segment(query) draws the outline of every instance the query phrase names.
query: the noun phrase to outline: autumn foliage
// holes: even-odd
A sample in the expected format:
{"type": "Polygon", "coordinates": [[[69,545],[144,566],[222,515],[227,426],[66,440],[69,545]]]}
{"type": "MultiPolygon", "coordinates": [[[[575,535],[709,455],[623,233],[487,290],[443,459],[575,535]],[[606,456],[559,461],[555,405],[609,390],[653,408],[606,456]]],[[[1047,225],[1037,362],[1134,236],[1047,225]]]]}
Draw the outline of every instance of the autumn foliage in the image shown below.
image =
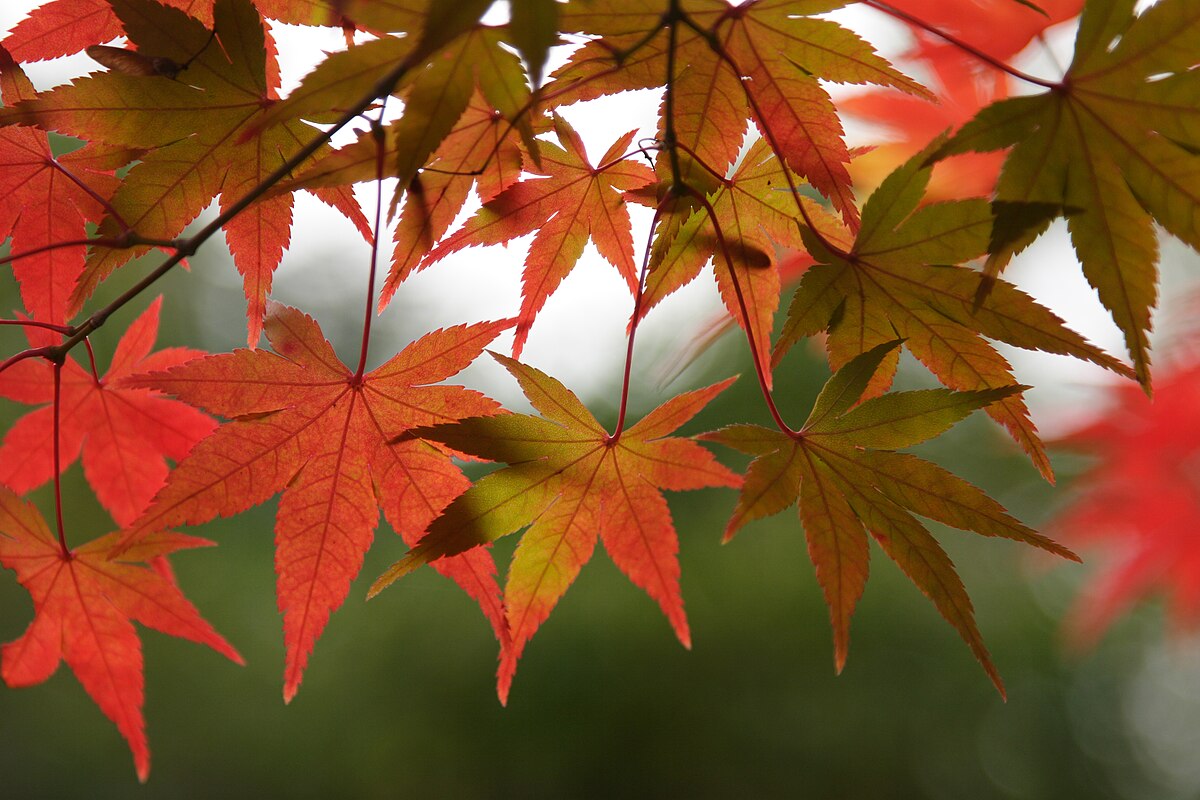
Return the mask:
{"type": "MultiPolygon", "coordinates": [[[[663,491],[733,488],[726,539],[755,520],[795,507],[831,618],[836,669],[846,662],[851,618],[867,581],[872,538],[961,635],[999,690],[1004,691],[953,563],[920,518],[1077,559],[1072,551],[1021,523],[976,487],[909,451],[979,409],[990,415],[1050,482],[1052,463],[1000,343],[1086,360],[1128,380],[1122,416],[1144,419],[1147,432],[1098,423],[1076,439],[1102,443],[1123,466],[1096,467],[1099,497],[1062,526],[1129,536],[1134,560],[1117,570],[1083,627],[1091,632],[1164,573],[1176,581],[1179,613],[1195,618],[1200,596],[1196,548],[1158,542],[1149,517],[1128,509],[1165,466],[1148,455],[1165,440],[1151,406],[1150,315],[1157,302],[1157,227],[1200,248],[1200,3],[1164,0],[1136,15],[1134,0],[865,1],[855,4],[903,23],[913,38],[898,66],[826,13],[848,4],[837,0],[511,0],[168,0],[51,0],[0,40],[0,229],[24,307],[0,323],[24,328],[29,348],[0,354],[0,395],[31,407],[0,444],[0,561],[30,593],[36,613],[27,632],[3,648],[2,675],[11,687],[40,683],[64,660],[129,743],[140,778],[148,776],[141,650],[131,619],[241,659],[183,596],[166,556],[210,542],[177,532],[279,497],[275,534],[276,589],[286,651],[282,695],[291,700],[331,615],[349,597],[382,515],[408,548],[368,594],[427,564],[477,601],[499,643],[498,694],[506,702],[521,653],[600,543],[621,571],[659,606],[681,643],[690,646],[675,531],[663,491]],[[710,267],[731,321],[742,330],[772,428],[739,421],[692,437],[677,432],[734,380],[674,395],[637,421],[626,418],[636,331],[659,303],[710,267]],[[561,381],[518,359],[543,307],[591,244],[630,288],[629,357],[611,431],[561,381]],[[295,192],[308,191],[346,217],[373,248],[359,359],[343,364],[311,315],[269,299],[276,272],[287,260],[295,192]],[[372,322],[418,270],[435,269],[446,255],[530,236],[518,305],[507,319],[472,321],[426,333],[372,371],[365,368],[372,322]],[[154,347],[160,308],[187,298],[151,299],[154,283],[222,232],[245,291],[247,348],[216,354],[154,347]],[[1125,337],[1129,363],[1096,347],[1001,274],[1010,259],[1063,217],[1085,274],[1125,337]],[[568,119],[571,106],[638,88],[661,93],[659,115],[590,154],[568,119]],[[282,97],[271,21],[342,28],[348,47],[325,56],[292,92],[282,97]],[[772,370],[802,341],[823,345],[833,374],[810,410],[773,393],[772,370]],[[87,544],[74,543],[62,511],[58,477],[76,458],[116,530],[87,544]],[[477,391],[445,383],[479,357],[496,359],[520,386],[537,414],[513,413],[477,391]],[[1075,57],[1060,76],[1027,75],[1011,62],[1051,25],[1076,19],[1075,57]],[[90,74],[38,93],[21,65],[84,51],[96,62],[90,74]],[[111,302],[96,301],[96,287],[137,257],[158,251],[156,266],[111,302]],[[944,388],[889,392],[902,350],[912,354],[944,388]],[[894,135],[875,149],[847,145],[842,115],[878,122],[894,135]],[[107,371],[97,365],[87,336],[106,323],[127,326],[107,371]],[[521,536],[501,584],[489,544],[515,532],[521,536]],[[720,463],[711,442],[753,457],[743,475],[720,463]],[[40,511],[20,496],[53,480],[56,508],[40,511]],[[474,483],[459,468],[464,458],[498,464],[474,483]],[[649,241],[635,243],[631,213],[651,215],[649,241]],[[378,202],[361,208],[352,186],[374,182],[378,202]],[[184,232],[215,200],[216,217],[192,234],[184,232]],[[338,149],[329,140],[353,124],[361,133],[338,149]],[[452,230],[473,193],[483,205],[452,230]],[[839,83],[869,87],[849,98],[831,92],[839,83]],[[507,354],[487,349],[511,331],[507,354]]],[[[1159,388],[1188,382],[1196,371],[1175,370],[1159,388]]]]}

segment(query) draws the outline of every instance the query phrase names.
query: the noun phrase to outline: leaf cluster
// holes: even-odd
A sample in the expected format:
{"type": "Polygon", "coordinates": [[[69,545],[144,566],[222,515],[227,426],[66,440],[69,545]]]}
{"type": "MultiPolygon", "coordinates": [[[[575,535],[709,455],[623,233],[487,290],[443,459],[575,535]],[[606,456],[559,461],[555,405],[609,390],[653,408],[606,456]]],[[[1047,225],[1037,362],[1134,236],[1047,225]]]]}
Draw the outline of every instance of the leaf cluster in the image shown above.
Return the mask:
{"type": "Polygon", "coordinates": [[[1151,387],[1147,334],[1156,297],[1154,224],[1200,248],[1200,8],[1191,0],[1163,0],[1138,16],[1132,0],[982,1],[966,27],[941,18],[935,4],[911,0],[861,2],[912,27],[931,86],[914,80],[829,15],[843,0],[512,0],[508,22],[495,23],[491,0],[52,0],[0,40],[0,226],[25,307],[5,324],[25,327],[31,344],[0,363],[0,395],[39,407],[6,432],[0,456],[0,560],[34,596],[35,617],[24,637],[4,648],[3,677],[12,686],[43,681],[62,657],[129,742],[143,780],[150,764],[141,715],[142,660],[130,618],[238,657],[182,597],[165,555],[206,542],[175,532],[280,497],[275,529],[277,591],[285,642],[284,700],[294,697],[320,634],[351,591],[382,514],[411,549],[371,587],[371,595],[423,564],[450,578],[480,605],[500,644],[499,694],[506,702],[519,656],[600,543],[622,572],[658,604],[681,643],[690,647],[674,525],[663,490],[740,489],[725,535],[795,504],[832,620],[836,669],[846,662],[851,616],[866,584],[871,538],[933,602],[1004,691],[952,562],[919,517],[1075,558],[962,479],[906,451],[980,409],[997,421],[1048,481],[1054,472],[1015,375],[996,343],[1079,358],[1151,387]],[[626,425],[637,326],[661,302],[710,268],[730,320],[742,331],[772,429],[736,422],[693,438],[677,432],[734,379],[678,394],[626,425]],[[631,294],[625,377],[611,431],[559,380],[518,359],[545,305],[591,244],[618,272],[631,294]],[[107,374],[69,355],[95,331],[221,232],[247,296],[247,347],[224,354],[153,350],[159,301],[128,327],[107,374]],[[431,330],[372,371],[365,369],[373,316],[405,289],[406,278],[453,253],[531,236],[513,316],[431,330]],[[296,191],[332,205],[372,247],[359,362],[344,364],[312,316],[269,299],[291,238],[296,191]],[[1063,216],[1086,274],[1125,335],[1132,366],[1094,346],[1000,274],[1005,263],[1063,216]],[[119,530],[72,548],[58,503],[55,534],[21,494],[57,477],[80,452],[88,480],[119,530]],[[589,153],[571,118],[578,104],[632,90],[660,92],[658,118],[589,153]],[[342,28],[348,46],[323,57],[293,91],[282,97],[272,21],[342,28]],[[788,426],[795,403],[773,395],[772,371],[804,340],[823,342],[833,374],[800,428],[788,426]],[[1030,77],[1006,63],[1048,24],[1081,11],[1074,60],[1060,79],[1030,77]],[[477,391],[445,383],[511,331],[509,354],[491,354],[517,382],[538,415],[512,413],[477,391]],[[900,148],[869,155],[846,144],[841,113],[886,119],[909,133],[900,148]],[[82,51],[107,68],[37,93],[20,64],[82,51]],[[132,288],[103,306],[92,295],[103,280],[154,249],[165,254],[132,288]],[[902,350],[910,352],[945,388],[889,393],[902,350]],[[721,443],[754,457],[743,476],[721,464],[699,441],[721,443]],[[521,535],[502,588],[489,544],[515,532],[521,535]],[[459,468],[465,458],[504,464],[473,483],[459,468]],[[969,162],[986,168],[949,192],[945,176],[969,162]],[[649,240],[636,245],[632,215],[651,214],[649,240]],[[51,149],[51,132],[85,143],[65,156],[51,149]],[[854,101],[835,100],[834,85],[873,87],[854,101]],[[218,215],[191,235],[184,231],[215,200],[218,215]],[[374,184],[376,207],[360,207],[355,184],[374,184]],[[358,120],[366,129],[336,149],[330,140],[358,120]],[[1043,91],[1006,99],[1016,81],[1043,91]],[[951,114],[936,102],[966,102],[951,114]]]}

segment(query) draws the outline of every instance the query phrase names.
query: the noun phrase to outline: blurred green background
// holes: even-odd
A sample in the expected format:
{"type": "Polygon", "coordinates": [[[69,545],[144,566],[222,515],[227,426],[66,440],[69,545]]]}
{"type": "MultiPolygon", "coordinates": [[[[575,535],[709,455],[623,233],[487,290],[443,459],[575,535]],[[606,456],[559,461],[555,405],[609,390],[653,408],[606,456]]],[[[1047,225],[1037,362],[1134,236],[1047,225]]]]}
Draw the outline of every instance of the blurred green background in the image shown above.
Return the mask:
{"type": "MultiPolygon", "coordinates": [[[[240,669],[204,648],[143,629],[147,685],[145,713],[154,759],[149,785],[138,788],[126,744],[64,666],[45,685],[16,691],[0,687],[0,772],[3,797],[173,798],[246,797],[796,797],[833,800],[872,798],[1188,798],[1200,796],[1200,650],[1163,635],[1155,608],[1123,621],[1091,654],[1064,656],[1058,621],[1089,568],[1034,559],[1016,545],[936,527],[975,601],[980,625],[1009,690],[1004,704],[962,642],[914,587],[875,548],[871,581],[855,618],[850,659],[843,676],[834,676],[828,620],[794,510],[748,528],[726,547],[718,543],[736,493],[713,490],[668,496],[681,539],[684,592],[696,647],[681,649],[654,604],[618,572],[600,549],[527,650],[506,710],[494,693],[495,643],[478,609],[450,583],[423,569],[364,606],[365,586],[405,550],[385,524],[354,588],[314,651],[300,694],[289,707],[281,703],[282,639],[272,568],[274,502],[194,531],[221,544],[173,558],[184,591],[250,663],[240,669]]],[[[1030,524],[1041,525],[1068,494],[1045,485],[990,422],[977,415],[927,447],[924,454],[982,486],[1030,524]]],[[[244,306],[236,287],[207,277],[231,271],[226,260],[202,254],[192,274],[177,272],[162,283],[167,298],[160,342],[226,350],[242,339],[244,306]]],[[[739,420],[766,421],[741,342],[726,340],[701,361],[694,384],[741,371],[747,375],[684,431],[691,433],[739,420]]],[[[786,414],[799,419],[828,373],[819,360],[801,351],[777,375],[786,414]]],[[[74,465],[65,477],[66,519],[74,543],[105,533],[110,525],[74,465]]],[[[342,350],[354,343],[359,316],[356,288],[348,305],[335,291],[313,310],[342,350]]],[[[26,593],[6,571],[0,577],[0,641],[18,637],[33,613],[26,593]]],[[[102,370],[120,331],[152,298],[146,296],[95,336],[102,370]]],[[[412,337],[428,323],[417,307],[390,310],[394,335],[412,337]]],[[[96,306],[145,272],[132,266],[104,285],[96,306]]],[[[0,285],[0,308],[18,307],[7,269],[0,285]]],[[[5,401],[0,418],[5,426],[27,409],[5,401]]],[[[1083,465],[1059,458],[1062,484],[1083,465]]],[[[16,351],[19,336],[3,330],[3,353],[16,351]]],[[[33,497],[48,515],[52,496],[44,488],[33,497]]],[[[496,547],[503,565],[517,537],[496,547]]]]}

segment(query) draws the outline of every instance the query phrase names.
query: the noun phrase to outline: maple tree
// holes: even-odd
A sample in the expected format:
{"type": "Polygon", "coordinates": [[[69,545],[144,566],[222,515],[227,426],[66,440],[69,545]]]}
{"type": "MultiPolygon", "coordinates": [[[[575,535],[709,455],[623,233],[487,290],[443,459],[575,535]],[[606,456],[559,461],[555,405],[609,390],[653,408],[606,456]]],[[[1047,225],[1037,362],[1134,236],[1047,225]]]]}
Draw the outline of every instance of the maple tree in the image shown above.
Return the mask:
{"type": "MultiPolygon", "coordinates": [[[[690,647],[674,525],[663,492],[724,486],[741,490],[724,535],[796,504],[832,624],[835,668],[846,664],[851,616],[866,584],[871,537],[955,627],[1003,694],[964,587],[946,553],[916,516],[1076,558],[953,473],[905,451],[981,409],[1002,425],[1047,481],[1054,473],[1016,375],[993,341],[1085,360],[1151,389],[1148,329],[1157,294],[1155,225],[1200,249],[1200,7],[1189,0],[1163,0],[1138,14],[1133,0],[974,0],[969,10],[920,0],[856,3],[908,25],[916,38],[906,60],[934,78],[926,87],[825,13],[849,4],[840,0],[515,0],[508,4],[415,0],[52,0],[0,39],[0,226],[24,307],[0,323],[24,329],[30,344],[0,361],[0,395],[38,405],[5,433],[0,459],[0,560],[34,598],[34,623],[3,651],[3,677],[12,687],[44,681],[63,657],[128,742],[143,781],[150,764],[142,719],[142,658],[129,618],[239,657],[184,598],[166,556],[207,542],[175,532],[280,497],[275,527],[277,594],[285,641],[284,700],[291,700],[331,614],[348,598],[382,514],[410,549],[370,589],[371,596],[424,564],[452,579],[479,604],[499,643],[498,693],[506,703],[521,653],[593,553],[597,539],[628,578],[657,602],[680,641],[690,647]],[[710,265],[727,314],[742,330],[772,428],[738,422],[690,438],[676,433],[734,379],[679,394],[627,425],[634,345],[641,320],[710,265]],[[611,431],[561,382],[517,358],[547,301],[591,243],[631,292],[627,355],[611,431]],[[365,369],[373,317],[394,299],[410,275],[464,250],[530,236],[518,306],[507,319],[468,322],[427,333],[373,370],[365,369]],[[291,238],[294,192],[308,191],[346,217],[372,246],[358,362],[345,365],[311,316],[268,299],[291,238]],[[247,300],[247,348],[211,355],[177,347],[153,353],[160,299],[128,326],[103,377],[87,339],[222,231],[247,300]],[[1086,276],[1124,335],[1132,366],[1093,345],[1001,274],[1005,265],[1063,216],[1086,276]],[[589,157],[567,107],[639,88],[661,92],[659,115],[589,157]],[[347,40],[283,97],[270,21],[341,28],[347,40]],[[774,394],[773,372],[795,344],[820,337],[833,373],[799,429],[785,422],[798,408],[774,394]],[[58,477],[81,452],[86,478],[118,529],[85,545],[70,546],[58,477]],[[473,389],[444,384],[511,329],[511,355],[492,352],[541,416],[513,413],[473,389]],[[1074,59],[1062,77],[1030,76],[1009,62],[1051,24],[1079,17],[1074,59]],[[81,52],[105,68],[37,93],[21,64],[81,52]],[[902,140],[872,153],[846,144],[842,113],[893,125],[902,140]],[[137,257],[158,250],[160,262],[111,301],[96,300],[98,286],[137,257]],[[902,349],[911,353],[945,388],[890,393],[902,349]],[[20,495],[53,480],[56,533],[20,495]],[[489,543],[522,530],[501,591],[489,543]],[[754,457],[741,476],[699,442],[719,443],[754,457]],[[384,216],[394,216],[390,269],[376,290],[384,216]],[[472,482],[455,462],[473,459],[506,464],[472,482]],[[853,98],[835,100],[830,83],[875,86],[853,98]],[[636,245],[633,214],[650,214],[649,241],[636,245]],[[217,216],[189,235],[184,230],[216,199],[217,216]],[[358,120],[367,127],[340,148],[330,140],[358,120]],[[373,182],[376,202],[361,208],[352,188],[373,182]],[[481,206],[452,230],[473,192],[481,206]],[[90,368],[69,354],[83,344],[90,368]],[[784,287],[796,283],[780,321],[784,287]]],[[[1129,567],[1104,603],[1113,608],[1151,575],[1143,560],[1129,567]]],[[[1181,596],[1195,606],[1195,567],[1180,568],[1181,596]]],[[[1100,426],[1082,438],[1115,438],[1100,426]]]]}

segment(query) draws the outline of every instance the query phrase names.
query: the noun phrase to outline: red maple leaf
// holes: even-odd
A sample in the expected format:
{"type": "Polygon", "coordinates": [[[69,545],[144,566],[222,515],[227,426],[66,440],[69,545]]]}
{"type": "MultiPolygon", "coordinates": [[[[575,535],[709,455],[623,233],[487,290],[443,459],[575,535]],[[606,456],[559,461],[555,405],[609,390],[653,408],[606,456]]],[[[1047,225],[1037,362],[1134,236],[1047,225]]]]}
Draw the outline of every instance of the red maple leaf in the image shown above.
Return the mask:
{"type": "MultiPolygon", "coordinates": [[[[887,141],[855,159],[850,167],[858,185],[877,186],[893,169],[924,148],[930,141],[947,130],[957,130],[982,108],[992,102],[1008,96],[1008,78],[999,72],[985,73],[963,68],[956,60],[940,59],[929,64],[936,77],[934,85],[938,90],[936,104],[917,97],[889,92],[873,91],[844,99],[839,105],[840,110],[882,126],[888,130],[887,141]]],[[[938,163],[923,201],[927,203],[939,201],[991,195],[1004,159],[1004,153],[963,153],[938,163]]]]}
{"type": "Polygon", "coordinates": [[[166,532],[150,535],[117,559],[110,554],[120,534],[111,533],[65,553],[36,508],[0,486],[0,564],[16,572],[18,581],[31,593],[36,617],[19,639],[3,645],[0,666],[5,682],[12,688],[35,685],[48,679],[64,659],[90,696],[117,727],[130,746],[140,781],[149,777],[150,757],[142,710],[144,695],[143,662],[140,641],[130,620],[169,634],[207,645],[238,664],[244,663],[240,655],[205,621],[172,580],[142,564],[178,550],[211,545],[207,540],[166,532]]]}
{"type": "MultiPolygon", "coordinates": [[[[88,221],[97,222],[103,215],[102,201],[113,194],[120,182],[109,173],[103,170],[105,153],[89,146],[60,157],[54,156],[46,132],[24,127],[0,128],[0,241],[12,235],[11,252],[19,254],[86,238],[88,221]]],[[[67,300],[85,264],[85,246],[55,248],[13,261],[13,271],[21,287],[25,308],[34,319],[44,322],[61,323],[67,319],[67,300]]],[[[37,97],[31,83],[6,50],[0,46],[0,88],[5,106],[37,97]]]]}
{"type": "MultiPolygon", "coordinates": [[[[177,461],[216,427],[212,419],[191,407],[146,388],[129,388],[116,385],[123,379],[139,371],[167,369],[204,354],[184,347],[151,352],[157,334],[161,297],[132,323],[119,342],[108,372],[99,378],[68,357],[62,366],[61,381],[59,453],[63,470],[82,454],[84,472],[99,501],[119,525],[127,525],[140,514],[165,481],[168,471],[166,458],[177,461]]],[[[53,406],[46,405],[27,414],[11,427],[0,446],[0,483],[24,494],[54,477],[53,406]]],[[[0,373],[0,396],[24,403],[53,403],[53,366],[28,358],[0,373]]],[[[30,328],[31,344],[48,344],[58,335],[30,328]]]]}
{"type": "Polygon", "coordinates": [[[661,489],[683,490],[714,486],[739,486],[740,478],[715,460],[711,453],[692,441],[669,437],[731,383],[733,379],[670,399],[618,436],[610,435],[573,393],[558,381],[533,368],[495,353],[491,354],[517,379],[529,401],[545,416],[503,415],[417,429],[412,433],[476,456],[508,462],[511,466],[484,477],[447,507],[420,543],[373,585],[371,595],[418,566],[479,551],[477,547],[529,525],[514,555],[504,593],[512,647],[502,653],[497,692],[505,703],[522,650],[588,561],[599,538],[618,567],[659,604],[685,648],[692,644],[679,587],[678,539],[661,489]]]}
{"type": "MultiPolygon", "coordinates": [[[[247,0],[216,0],[213,6],[214,24],[221,36],[180,11],[148,0],[111,0],[133,45],[148,55],[186,65],[186,82],[157,75],[130,75],[112,71],[91,74],[0,112],[9,123],[32,124],[110,146],[149,150],[131,170],[112,197],[111,210],[98,227],[102,237],[119,238],[130,228],[150,239],[173,239],[218,195],[223,210],[235,204],[312,138],[312,128],[296,120],[243,142],[242,134],[278,100],[275,47],[256,8],[247,0]]],[[[287,194],[259,200],[224,226],[227,241],[243,281],[248,304],[248,342],[253,346],[259,340],[266,296],[291,234],[293,198],[287,194]]],[[[142,245],[130,248],[94,248],[69,301],[68,311],[78,310],[104,278],[149,247],[142,245]]],[[[350,218],[366,238],[372,234],[348,187],[312,190],[320,199],[350,218]]]]}
{"type": "Polygon", "coordinates": [[[633,293],[638,289],[638,272],[634,257],[629,213],[622,192],[641,188],[656,180],[651,169],[623,157],[636,132],[627,133],[611,145],[596,168],[588,161],[582,140],[564,119],[554,116],[554,127],[562,148],[548,142],[541,145],[541,179],[527,180],[514,184],[488,202],[459,230],[441,242],[425,260],[424,267],[466,247],[504,243],[537,230],[525,262],[521,307],[512,354],[518,357],[538,311],[576,264],[590,237],[603,257],[618,269],[633,293]]]}
{"type": "MultiPolygon", "coordinates": [[[[34,9],[6,37],[5,44],[18,60],[28,62],[69,55],[83,50],[88,46],[107,42],[124,35],[124,29],[109,0],[53,0],[34,9]]],[[[285,23],[316,25],[344,25],[349,24],[333,8],[338,0],[255,0],[255,4],[265,16],[285,23]]],[[[163,4],[184,11],[208,25],[212,23],[214,0],[163,0],[163,4]]]]}
{"type": "Polygon", "coordinates": [[[1067,621],[1067,632],[1078,646],[1092,645],[1115,620],[1145,596],[1167,594],[1171,618],[1181,628],[1200,626],[1200,548],[1196,539],[1200,526],[1200,425],[1196,424],[1196,410],[1200,405],[1200,363],[1192,362],[1156,371],[1153,401],[1134,385],[1113,386],[1111,408],[1097,421],[1056,442],[1096,456],[1096,463],[1077,479],[1078,495],[1052,524],[1066,540],[1107,560],[1107,565],[1078,600],[1067,621]]]}
{"type": "MultiPolygon", "coordinates": [[[[126,530],[123,547],[156,530],[236,514],[282,491],[276,523],[277,596],[284,619],[286,655],[284,698],[289,701],[297,692],[310,652],[333,611],[342,604],[371,544],[379,508],[408,544],[414,544],[441,510],[471,484],[445,453],[420,440],[393,441],[408,428],[497,413],[499,405],[480,394],[457,386],[431,385],[464,369],[511,322],[481,323],[431,332],[370,373],[357,376],[343,365],[313,319],[294,309],[270,303],[264,329],[276,353],[245,350],[200,359],[167,371],[129,379],[126,385],[157,388],[175,394],[187,402],[232,419],[199,445],[178,465],[146,513],[126,530]]],[[[503,645],[507,639],[491,553],[479,550],[446,562],[439,571],[456,581],[482,607],[503,645]]]]}
{"type": "MultiPolygon", "coordinates": [[[[1036,4],[1045,14],[1041,13],[1016,0],[961,0],[949,3],[944,0],[888,0],[887,4],[922,20],[997,59],[1006,60],[1016,55],[1047,28],[1079,15],[1085,0],[1037,0],[1036,4]]],[[[964,65],[974,66],[978,63],[972,55],[927,31],[913,26],[918,42],[910,55],[935,61],[953,59],[964,65]]]]}

